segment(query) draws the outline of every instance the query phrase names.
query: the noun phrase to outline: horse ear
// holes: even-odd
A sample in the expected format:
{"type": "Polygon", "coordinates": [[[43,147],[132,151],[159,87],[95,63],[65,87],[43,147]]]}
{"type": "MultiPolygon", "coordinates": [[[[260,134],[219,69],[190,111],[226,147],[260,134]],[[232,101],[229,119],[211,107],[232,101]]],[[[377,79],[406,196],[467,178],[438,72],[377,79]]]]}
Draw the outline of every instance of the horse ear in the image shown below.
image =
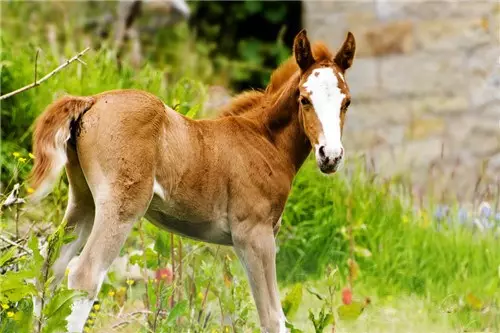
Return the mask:
{"type": "Polygon", "coordinates": [[[334,61],[340,68],[344,71],[351,67],[355,53],[356,45],[354,35],[349,31],[345,40],[342,46],[335,56],[334,61]]]}
{"type": "Polygon", "coordinates": [[[308,69],[315,61],[313,57],[310,43],[308,39],[306,29],[302,29],[296,36],[294,40],[294,46],[293,48],[296,61],[301,70],[304,71],[308,69]]]}

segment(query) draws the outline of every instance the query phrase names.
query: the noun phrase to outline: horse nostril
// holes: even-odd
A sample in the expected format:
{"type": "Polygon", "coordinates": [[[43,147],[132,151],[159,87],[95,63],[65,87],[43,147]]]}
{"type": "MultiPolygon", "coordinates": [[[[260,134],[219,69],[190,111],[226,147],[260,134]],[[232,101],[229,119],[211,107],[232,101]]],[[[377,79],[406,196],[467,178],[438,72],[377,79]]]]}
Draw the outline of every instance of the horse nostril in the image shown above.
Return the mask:
{"type": "Polygon", "coordinates": [[[321,158],[324,158],[325,157],[324,146],[320,146],[319,150],[319,154],[321,158]]]}

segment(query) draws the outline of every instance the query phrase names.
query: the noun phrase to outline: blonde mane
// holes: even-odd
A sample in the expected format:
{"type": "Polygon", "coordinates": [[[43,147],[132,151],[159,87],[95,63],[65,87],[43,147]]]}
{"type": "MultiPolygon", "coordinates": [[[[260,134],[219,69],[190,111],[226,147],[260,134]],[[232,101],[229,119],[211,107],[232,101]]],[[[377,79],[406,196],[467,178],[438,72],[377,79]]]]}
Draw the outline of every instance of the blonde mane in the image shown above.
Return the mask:
{"type": "MultiPolygon", "coordinates": [[[[248,111],[259,105],[277,92],[299,69],[297,64],[293,55],[292,55],[275,70],[271,75],[270,81],[265,90],[252,90],[243,92],[233,97],[229,104],[223,107],[220,111],[220,117],[239,115],[248,111]]],[[[333,60],[333,55],[324,42],[317,42],[312,45],[313,55],[316,61],[333,60]]]]}

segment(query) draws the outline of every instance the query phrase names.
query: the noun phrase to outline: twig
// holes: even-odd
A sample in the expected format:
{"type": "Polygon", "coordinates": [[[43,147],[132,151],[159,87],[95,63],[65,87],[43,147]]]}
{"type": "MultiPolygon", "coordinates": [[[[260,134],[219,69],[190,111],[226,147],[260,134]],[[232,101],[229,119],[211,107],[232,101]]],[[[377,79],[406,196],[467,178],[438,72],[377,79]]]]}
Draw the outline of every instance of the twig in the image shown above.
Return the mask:
{"type": "MultiPolygon", "coordinates": [[[[77,60],[87,52],[90,48],[91,47],[88,47],[73,57],[62,64],[51,72],[46,75],[38,81],[36,81],[36,71],[35,74],[35,82],[16,90],[1,96],[0,95],[0,100],[3,100],[7,98],[35,87],[39,85],[67,66],[71,63],[77,60]]],[[[38,61],[35,61],[35,70],[36,68],[36,62],[38,61]]],[[[37,54],[38,56],[38,51],[37,54]]]]}
{"type": "Polygon", "coordinates": [[[37,64],[39,52],[41,50],[37,49],[36,55],[35,58],[35,62],[34,79],[34,84],[38,83],[37,82],[37,64]]]}
{"type": "Polygon", "coordinates": [[[9,244],[16,247],[21,249],[25,251],[26,253],[31,254],[32,254],[32,251],[29,249],[15,242],[14,242],[7,238],[2,235],[0,235],[0,239],[9,244]]]}

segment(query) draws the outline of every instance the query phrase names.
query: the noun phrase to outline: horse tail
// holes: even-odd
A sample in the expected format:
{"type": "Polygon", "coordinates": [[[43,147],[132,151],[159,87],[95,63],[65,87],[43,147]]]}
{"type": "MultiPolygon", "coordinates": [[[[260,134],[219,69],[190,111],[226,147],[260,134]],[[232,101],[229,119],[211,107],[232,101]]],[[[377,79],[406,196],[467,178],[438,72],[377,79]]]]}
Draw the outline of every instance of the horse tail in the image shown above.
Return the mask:
{"type": "Polygon", "coordinates": [[[67,155],[66,150],[67,142],[71,136],[71,130],[72,124],[76,121],[88,110],[93,106],[96,101],[94,97],[64,96],[55,101],[45,109],[45,111],[36,119],[33,137],[34,166],[29,177],[30,186],[35,190],[28,198],[32,201],[37,202],[50,193],[62,170],[67,161],[67,155]]]}

